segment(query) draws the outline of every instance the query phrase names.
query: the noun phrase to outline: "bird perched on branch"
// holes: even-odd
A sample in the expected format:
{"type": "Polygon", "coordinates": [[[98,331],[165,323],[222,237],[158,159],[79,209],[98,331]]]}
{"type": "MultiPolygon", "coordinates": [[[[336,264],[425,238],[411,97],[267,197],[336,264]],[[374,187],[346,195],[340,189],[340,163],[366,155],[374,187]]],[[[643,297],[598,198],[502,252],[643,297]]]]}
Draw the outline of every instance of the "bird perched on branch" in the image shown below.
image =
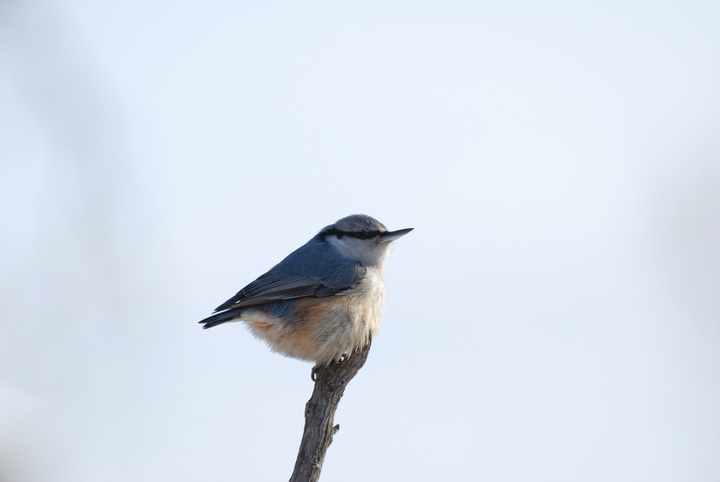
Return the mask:
{"type": "Polygon", "coordinates": [[[266,341],[273,350],[291,357],[317,362],[317,367],[336,361],[369,343],[378,331],[385,300],[384,269],[391,242],[410,232],[413,228],[390,231],[381,223],[370,216],[357,214],[343,218],[323,229],[313,238],[217,308],[213,314],[200,322],[205,329],[230,321],[245,321],[253,334],[266,341]]]}

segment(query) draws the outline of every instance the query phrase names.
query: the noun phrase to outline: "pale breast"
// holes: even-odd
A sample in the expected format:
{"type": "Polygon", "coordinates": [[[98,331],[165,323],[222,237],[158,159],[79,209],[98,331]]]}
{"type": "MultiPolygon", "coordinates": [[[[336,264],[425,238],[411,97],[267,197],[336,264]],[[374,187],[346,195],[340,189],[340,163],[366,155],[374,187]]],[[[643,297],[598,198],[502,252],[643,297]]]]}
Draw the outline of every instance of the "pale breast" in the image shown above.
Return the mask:
{"type": "Polygon", "coordinates": [[[336,360],[364,346],[377,335],[384,306],[385,298],[383,275],[369,269],[362,282],[349,293],[325,298],[306,298],[293,301],[292,321],[287,321],[270,315],[258,309],[249,308],[242,314],[241,319],[247,322],[252,334],[266,341],[273,350],[295,358],[316,361],[321,364],[336,360]]]}

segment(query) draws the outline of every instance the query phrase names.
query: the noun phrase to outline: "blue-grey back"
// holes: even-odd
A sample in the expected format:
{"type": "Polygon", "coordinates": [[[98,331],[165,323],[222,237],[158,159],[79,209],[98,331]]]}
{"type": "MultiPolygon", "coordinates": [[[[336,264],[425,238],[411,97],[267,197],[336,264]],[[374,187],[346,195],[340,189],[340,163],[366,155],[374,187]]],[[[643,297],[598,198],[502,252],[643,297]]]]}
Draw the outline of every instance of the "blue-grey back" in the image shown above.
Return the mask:
{"type": "MultiPolygon", "coordinates": [[[[304,279],[308,289],[312,290],[312,294],[308,293],[308,296],[317,297],[335,296],[359,283],[366,273],[366,268],[359,263],[346,257],[324,240],[317,236],[293,252],[263,275],[243,289],[244,292],[252,292],[257,287],[285,282],[286,280],[304,279]]],[[[293,322],[293,305],[292,300],[255,305],[259,309],[282,318],[289,322],[293,322]]],[[[303,297],[298,290],[296,298],[303,297]]]]}
{"type": "Polygon", "coordinates": [[[296,250],[267,272],[246,286],[233,297],[218,307],[216,311],[239,309],[250,306],[254,306],[266,312],[285,317],[290,321],[291,315],[292,300],[303,298],[319,298],[339,295],[361,282],[367,270],[358,262],[347,258],[318,235],[296,250]]]}
{"type": "Polygon", "coordinates": [[[317,278],[326,286],[336,289],[349,287],[359,282],[367,271],[360,263],[344,256],[335,248],[319,236],[315,236],[304,245],[294,251],[269,271],[264,276],[286,273],[317,278]]]}

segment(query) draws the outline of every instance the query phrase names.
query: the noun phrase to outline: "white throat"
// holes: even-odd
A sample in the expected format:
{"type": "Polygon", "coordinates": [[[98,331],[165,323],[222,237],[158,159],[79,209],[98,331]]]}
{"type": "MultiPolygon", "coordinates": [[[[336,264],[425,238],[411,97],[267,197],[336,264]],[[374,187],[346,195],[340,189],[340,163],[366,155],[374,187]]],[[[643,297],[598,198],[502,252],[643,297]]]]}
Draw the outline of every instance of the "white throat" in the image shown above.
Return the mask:
{"type": "Polygon", "coordinates": [[[389,243],[379,243],[375,240],[366,240],[354,238],[347,236],[340,238],[333,236],[328,236],[327,241],[337,249],[345,256],[351,259],[358,261],[367,267],[373,267],[383,269],[386,262],[389,251],[389,243]]]}

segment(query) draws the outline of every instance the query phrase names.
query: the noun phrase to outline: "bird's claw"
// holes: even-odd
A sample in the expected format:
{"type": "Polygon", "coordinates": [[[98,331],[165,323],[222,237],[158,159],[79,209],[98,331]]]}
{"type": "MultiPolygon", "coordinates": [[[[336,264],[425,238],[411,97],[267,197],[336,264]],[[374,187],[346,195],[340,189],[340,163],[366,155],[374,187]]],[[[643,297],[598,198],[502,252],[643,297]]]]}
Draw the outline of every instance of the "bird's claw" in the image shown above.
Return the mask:
{"type": "MultiPolygon", "coordinates": [[[[311,370],[311,378],[313,382],[317,381],[317,374],[320,368],[322,368],[318,365],[315,365],[311,370]]],[[[350,355],[347,353],[343,353],[336,361],[335,359],[335,363],[342,363],[346,361],[348,359],[350,355]]]]}

